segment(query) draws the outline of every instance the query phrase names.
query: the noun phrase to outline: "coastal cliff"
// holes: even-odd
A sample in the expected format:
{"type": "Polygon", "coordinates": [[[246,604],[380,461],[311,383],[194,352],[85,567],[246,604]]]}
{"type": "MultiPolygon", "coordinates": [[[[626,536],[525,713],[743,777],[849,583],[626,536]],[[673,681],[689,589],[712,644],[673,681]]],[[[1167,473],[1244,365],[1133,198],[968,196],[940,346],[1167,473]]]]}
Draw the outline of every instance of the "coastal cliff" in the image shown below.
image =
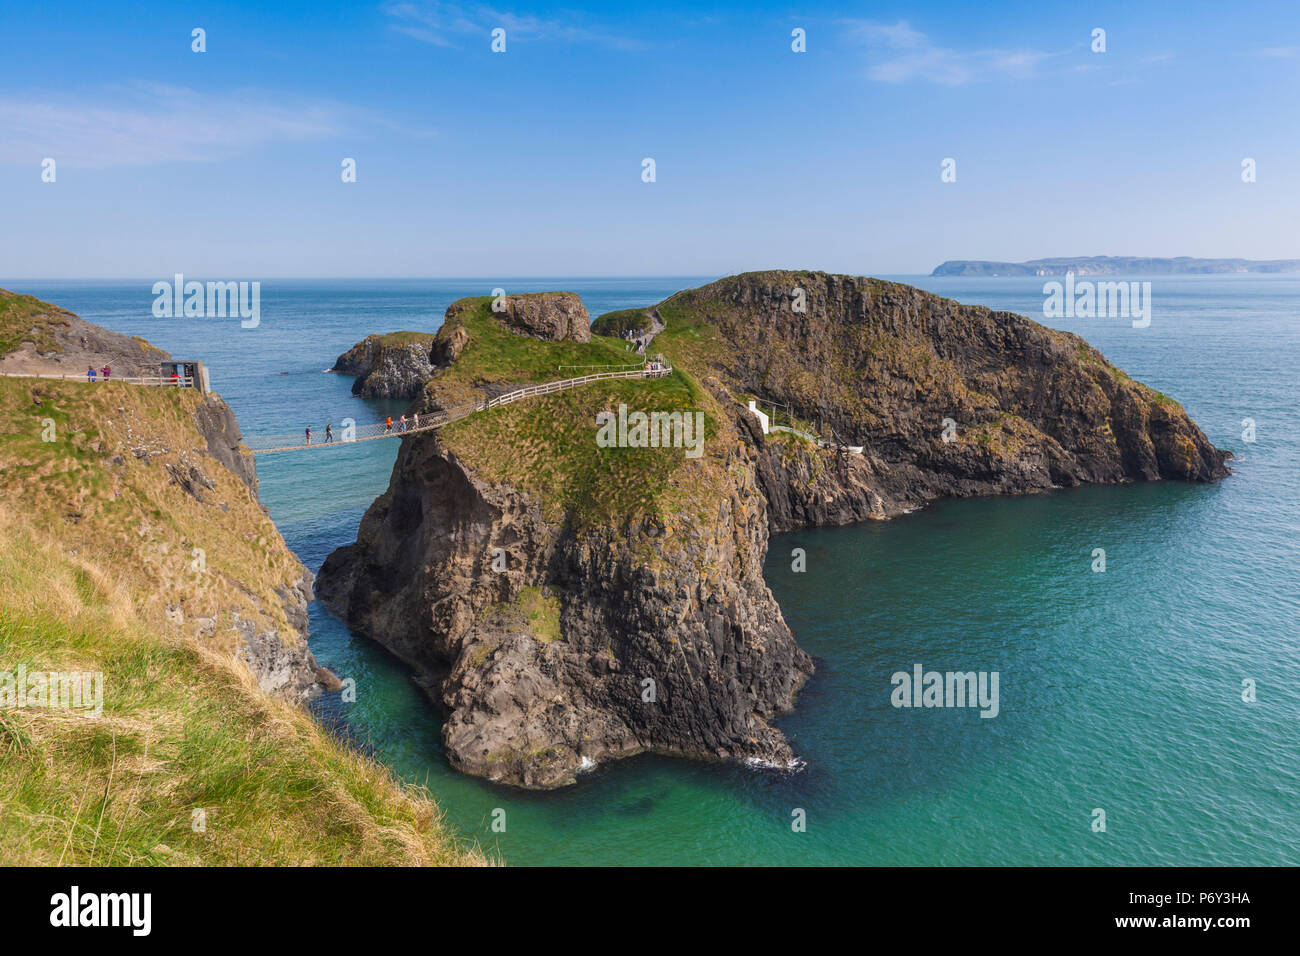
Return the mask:
{"type": "MultiPolygon", "coordinates": [[[[257,496],[257,472],[231,408],[218,396],[187,389],[145,387],[120,381],[64,381],[0,376],[0,690],[0,831],[18,863],[129,865],[478,862],[480,856],[463,853],[436,822],[437,808],[317,725],[303,704],[339,681],[317,663],[307,644],[307,605],[312,596],[312,576],[285,544],[257,496]],[[46,673],[90,681],[74,699],[58,697],[46,673]],[[97,826],[86,827],[81,809],[98,800],[97,826]]],[[[87,353],[98,342],[163,355],[151,345],[97,328],[47,303],[6,293],[0,299],[0,354],[79,355],[77,362],[121,364],[112,354],[87,353]]]]}
{"type": "MultiPolygon", "coordinates": [[[[789,709],[812,668],[761,577],[769,532],[889,517],[941,496],[1019,493],[1097,482],[1174,479],[1208,482],[1226,475],[1225,460],[1175,402],[1129,379],[1080,339],[1014,315],[966,306],[903,285],[823,273],[769,272],[733,277],[671,297],[645,313],[666,326],[652,341],[675,367],[669,378],[605,382],[493,409],[403,440],[388,489],[365,514],[355,543],[332,553],[319,573],[320,595],[353,627],[403,658],[446,716],[442,737],[450,762],[467,772],[526,787],[560,786],[601,760],[647,751],[790,767],[798,757],[770,719],[789,709]],[[705,436],[696,458],[683,447],[604,447],[596,441],[598,416],[621,409],[699,414],[705,436]],[[764,433],[747,401],[778,403],[795,431],[764,433]]],[[[556,379],[560,368],[626,364],[629,343],[612,338],[526,342],[481,298],[454,303],[439,337],[460,342],[457,355],[428,380],[412,408],[430,412],[517,384],[556,379]]],[[[625,317],[600,327],[621,334],[643,330],[625,317]]]]}
{"type": "Polygon", "coordinates": [[[354,395],[371,398],[414,398],[435,369],[430,357],[430,346],[434,337],[431,333],[395,332],[384,335],[371,335],[338,357],[330,371],[356,376],[351,389],[354,395]]]}
{"type": "Polygon", "coordinates": [[[1075,334],[1053,330],[1016,314],[969,306],[901,284],[863,278],[803,272],[767,272],[729,278],[673,296],[657,308],[669,327],[655,344],[690,367],[712,371],[734,389],[778,403],[810,427],[864,449],[859,470],[890,515],[939,497],[1018,493],[1084,484],[1164,479],[1207,481],[1225,477],[1227,454],[1213,447],[1176,401],[1133,380],[1075,334]],[[801,294],[806,312],[791,307],[801,294]]]}
{"type": "Polygon", "coordinates": [[[933,269],[931,276],[1062,276],[1071,272],[1079,276],[1096,275],[1192,275],[1215,274],[1280,274],[1300,272],[1300,260],[1254,260],[1231,258],[1090,256],[1039,259],[1019,263],[981,260],[948,260],[933,269]]]}
{"type": "Polygon", "coordinates": [[[66,366],[78,379],[71,383],[24,377],[2,378],[11,413],[28,426],[24,454],[8,462],[2,485],[12,515],[45,516],[58,521],[60,538],[79,550],[117,549],[115,561],[136,572],[138,600],[157,604],[169,623],[206,642],[231,648],[265,692],[299,703],[319,693],[322,673],[307,646],[307,604],[312,598],[313,576],[288,549],[258,499],[255,458],[245,446],[235,414],[219,396],[186,389],[153,389],[110,380],[89,384],[79,380],[85,367],[113,363],[121,378],[136,371],[154,375],[167,354],[143,340],[102,329],[59,307],[6,291],[0,294],[0,363],[7,371],[40,360],[43,369],[66,366]],[[137,513],[143,516],[127,536],[123,532],[137,513]]]}

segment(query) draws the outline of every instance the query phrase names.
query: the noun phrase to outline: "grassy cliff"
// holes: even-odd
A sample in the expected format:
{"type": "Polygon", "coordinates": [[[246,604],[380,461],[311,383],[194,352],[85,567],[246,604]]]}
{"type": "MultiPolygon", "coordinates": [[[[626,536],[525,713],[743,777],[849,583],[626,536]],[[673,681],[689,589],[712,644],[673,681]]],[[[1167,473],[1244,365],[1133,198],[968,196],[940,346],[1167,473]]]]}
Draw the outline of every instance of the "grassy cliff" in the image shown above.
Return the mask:
{"type": "Polygon", "coordinates": [[[592,332],[596,335],[625,338],[644,334],[652,328],[652,321],[646,309],[640,308],[630,308],[605,313],[592,321],[592,332]]]}
{"type": "MultiPolygon", "coordinates": [[[[441,442],[487,481],[505,482],[537,496],[552,519],[565,512],[570,519],[587,525],[639,515],[662,517],[683,503],[695,484],[684,470],[698,465],[679,453],[667,454],[656,448],[600,448],[595,444],[596,414],[626,404],[629,410],[673,412],[705,411],[707,438],[716,435],[719,412],[715,400],[684,370],[660,379],[609,380],[475,414],[440,431],[441,442]]],[[[456,360],[428,383],[425,397],[435,404],[452,405],[470,400],[489,384],[526,385],[585,375],[623,365],[632,368],[644,360],[622,340],[596,335],[587,343],[541,341],[511,332],[493,317],[488,296],[454,303],[439,337],[447,341],[461,328],[469,335],[456,360]]]]}
{"type": "Polygon", "coordinates": [[[400,785],[384,767],[337,742],[300,707],[268,695],[238,656],[243,633],[273,633],[286,644],[303,640],[286,616],[304,572],[246,483],[212,457],[197,421],[214,400],[189,391],[0,377],[0,673],[73,672],[102,673],[102,713],[38,706],[0,708],[0,835],[12,863],[35,865],[226,864],[458,864],[484,861],[452,838],[429,795],[400,785]]]}

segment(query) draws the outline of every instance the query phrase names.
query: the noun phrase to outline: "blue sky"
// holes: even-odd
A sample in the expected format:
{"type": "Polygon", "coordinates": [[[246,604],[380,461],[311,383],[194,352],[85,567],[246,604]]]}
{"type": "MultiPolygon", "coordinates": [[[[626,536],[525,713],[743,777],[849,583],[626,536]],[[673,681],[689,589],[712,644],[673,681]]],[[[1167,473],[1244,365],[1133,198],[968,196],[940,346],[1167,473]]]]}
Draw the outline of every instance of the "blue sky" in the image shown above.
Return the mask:
{"type": "Polygon", "coordinates": [[[1300,12],[1292,3],[1070,4],[1048,11],[1039,3],[529,5],[401,2],[6,4],[0,23],[0,273],[8,278],[193,276],[197,277],[710,275],[784,266],[872,274],[922,273],[948,258],[1010,259],[1089,254],[1300,257],[1300,132],[1294,114],[1300,76],[1300,12]],[[357,161],[357,183],[340,182],[343,158],[357,161]],[[207,53],[190,51],[194,27],[206,29],[207,53]],[[1257,182],[1241,182],[1241,162],[1256,159],[1257,182]],[[957,182],[941,183],[940,165],[955,158],[957,182]],[[506,29],[506,53],[489,49],[495,27],[506,29]],[[794,28],[806,30],[807,53],[790,50],[794,28]],[[644,157],[656,160],[656,182],[641,182],[644,157]],[[41,162],[56,160],[56,182],[41,182],[41,162]],[[1106,53],[1089,48],[1097,27],[1106,29],[1106,53]]]}

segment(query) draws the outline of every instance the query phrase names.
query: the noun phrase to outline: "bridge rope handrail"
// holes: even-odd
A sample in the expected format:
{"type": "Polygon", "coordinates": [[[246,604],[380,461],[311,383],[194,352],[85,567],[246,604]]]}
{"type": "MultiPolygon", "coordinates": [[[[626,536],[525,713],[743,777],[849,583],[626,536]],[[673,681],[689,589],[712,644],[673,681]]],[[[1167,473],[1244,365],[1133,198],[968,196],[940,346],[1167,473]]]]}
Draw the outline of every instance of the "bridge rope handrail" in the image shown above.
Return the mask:
{"type": "Polygon", "coordinates": [[[417,414],[407,420],[404,427],[402,422],[394,421],[390,426],[386,421],[352,427],[346,439],[335,433],[328,441],[323,434],[314,434],[312,444],[305,444],[301,433],[244,437],[243,442],[256,454],[349,445],[364,441],[398,437],[439,428],[475,413],[506,405],[526,398],[550,394],[598,381],[616,379],[662,378],[674,371],[666,362],[649,365],[637,365],[628,370],[618,367],[599,373],[521,387],[489,399],[483,399],[430,413],[417,414]]]}

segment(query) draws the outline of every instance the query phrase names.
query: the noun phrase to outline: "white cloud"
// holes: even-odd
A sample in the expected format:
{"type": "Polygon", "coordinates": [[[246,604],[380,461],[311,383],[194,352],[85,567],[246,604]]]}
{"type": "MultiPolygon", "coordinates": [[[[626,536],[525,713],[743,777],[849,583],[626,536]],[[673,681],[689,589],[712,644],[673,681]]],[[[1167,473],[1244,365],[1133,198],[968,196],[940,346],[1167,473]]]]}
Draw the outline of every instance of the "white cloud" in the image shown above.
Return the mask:
{"type": "Polygon", "coordinates": [[[962,51],[938,45],[904,21],[889,24],[863,20],[846,21],[849,32],[867,47],[871,54],[869,77],[880,82],[901,83],[917,80],[950,86],[958,86],[998,74],[1020,79],[1034,76],[1040,62],[1056,54],[1031,50],[990,50],[962,51]]]}
{"type": "Polygon", "coordinates": [[[1260,49],[1256,51],[1256,56],[1268,58],[1295,58],[1300,56],[1300,47],[1290,46],[1274,46],[1260,49]]]}
{"type": "Polygon", "coordinates": [[[0,94],[0,126],[6,133],[0,140],[0,163],[31,163],[50,156],[64,166],[90,168],[157,165],[161,163],[219,161],[264,143],[321,140],[341,134],[350,108],[326,101],[286,101],[284,97],[246,91],[228,94],[204,94],[187,88],[151,85],[103,89],[92,94],[38,94],[27,97],[0,94]]]}
{"type": "Polygon", "coordinates": [[[480,34],[486,43],[492,29],[499,27],[506,29],[508,40],[548,40],[569,43],[587,43],[622,50],[642,49],[647,45],[638,40],[593,29],[578,22],[517,15],[477,4],[463,5],[432,0],[425,2],[388,2],[382,8],[383,12],[395,20],[394,29],[419,41],[441,46],[454,46],[454,35],[480,34]]]}

